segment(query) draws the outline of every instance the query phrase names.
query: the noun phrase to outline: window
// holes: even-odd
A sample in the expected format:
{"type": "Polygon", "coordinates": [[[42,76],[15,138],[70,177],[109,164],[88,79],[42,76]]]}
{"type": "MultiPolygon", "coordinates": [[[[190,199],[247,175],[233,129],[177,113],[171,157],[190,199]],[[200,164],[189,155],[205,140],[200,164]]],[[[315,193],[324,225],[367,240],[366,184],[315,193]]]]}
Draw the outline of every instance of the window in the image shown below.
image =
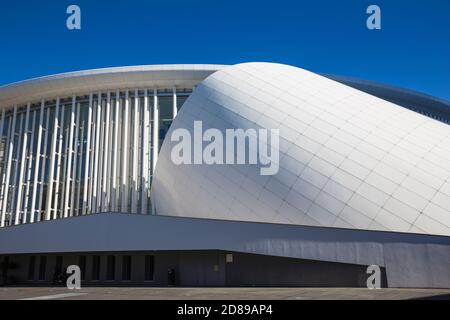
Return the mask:
{"type": "Polygon", "coordinates": [[[125,281],[131,281],[131,256],[123,256],[122,265],[122,280],[125,281]]]}
{"type": "Polygon", "coordinates": [[[78,265],[80,269],[81,275],[81,280],[85,280],[86,263],[86,256],[79,256],[79,261],[78,265]]]}
{"type": "Polygon", "coordinates": [[[55,270],[55,274],[57,275],[61,275],[63,270],[62,271],[63,258],[62,256],[58,256],[56,257],[55,270]]]}
{"type": "Polygon", "coordinates": [[[99,281],[100,279],[100,256],[93,256],[93,260],[92,275],[92,280],[95,281],[99,281]]]}
{"type": "Polygon", "coordinates": [[[161,148],[171,125],[173,121],[174,115],[174,104],[173,97],[172,96],[168,97],[159,97],[158,101],[159,103],[160,116],[160,120],[159,127],[160,127],[159,134],[159,147],[161,148]]]}
{"type": "Polygon", "coordinates": [[[145,256],[145,281],[154,281],[154,256],[145,256]]]}
{"type": "Polygon", "coordinates": [[[186,101],[187,101],[188,97],[189,96],[178,96],[177,99],[177,108],[179,112],[186,101]]]}
{"type": "Polygon", "coordinates": [[[107,259],[107,276],[106,280],[109,281],[114,281],[115,279],[115,256],[108,256],[107,259]]]}
{"type": "Polygon", "coordinates": [[[46,270],[47,258],[46,256],[42,256],[40,257],[39,270],[39,279],[40,281],[44,281],[46,277],[46,270]]]}
{"type": "Polygon", "coordinates": [[[159,101],[160,119],[163,121],[172,121],[174,117],[174,113],[173,110],[174,106],[173,97],[171,96],[169,97],[159,97],[159,101]]]}
{"type": "Polygon", "coordinates": [[[34,281],[35,279],[35,270],[36,258],[35,256],[31,256],[29,260],[28,273],[28,280],[30,281],[34,281]]]}

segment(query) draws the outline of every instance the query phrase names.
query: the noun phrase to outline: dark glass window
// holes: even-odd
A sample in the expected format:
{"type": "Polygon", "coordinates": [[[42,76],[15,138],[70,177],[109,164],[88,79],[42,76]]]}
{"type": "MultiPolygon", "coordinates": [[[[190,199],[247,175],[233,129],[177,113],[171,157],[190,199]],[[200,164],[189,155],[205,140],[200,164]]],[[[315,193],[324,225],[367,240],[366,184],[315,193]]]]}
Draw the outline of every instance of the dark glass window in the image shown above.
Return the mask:
{"type": "Polygon", "coordinates": [[[130,281],[131,279],[131,266],[132,260],[131,256],[123,256],[122,263],[122,280],[125,281],[130,281]]]}
{"type": "Polygon", "coordinates": [[[93,260],[92,275],[92,279],[93,281],[97,281],[100,280],[100,256],[93,256],[93,260]]]}
{"type": "Polygon", "coordinates": [[[55,269],[55,273],[56,275],[60,275],[62,274],[62,270],[63,258],[62,256],[57,256],[56,258],[55,269]]]}
{"type": "Polygon", "coordinates": [[[85,280],[86,264],[86,256],[79,256],[79,265],[78,265],[80,269],[81,273],[81,280],[85,280]]]}
{"type": "Polygon", "coordinates": [[[39,279],[40,281],[44,281],[46,277],[46,272],[47,258],[46,256],[42,256],[40,257],[39,270],[39,279]]]}
{"type": "Polygon", "coordinates": [[[115,280],[115,256],[108,256],[107,259],[107,281],[111,281],[115,280]]]}
{"type": "Polygon", "coordinates": [[[189,98],[186,96],[178,96],[177,99],[177,107],[178,111],[181,110],[182,107],[187,100],[189,98]]]}
{"type": "Polygon", "coordinates": [[[145,281],[153,281],[154,279],[154,256],[145,256],[145,281]]]}
{"type": "Polygon", "coordinates": [[[35,270],[36,258],[35,256],[31,256],[29,260],[28,273],[28,280],[31,281],[35,280],[35,270]]]}
{"type": "Polygon", "coordinates": [[[174,108],[173,101],[173,97],[159,97],[160,117],[161,121],[168,120],[173,120],[173,106],[174,108]]]}

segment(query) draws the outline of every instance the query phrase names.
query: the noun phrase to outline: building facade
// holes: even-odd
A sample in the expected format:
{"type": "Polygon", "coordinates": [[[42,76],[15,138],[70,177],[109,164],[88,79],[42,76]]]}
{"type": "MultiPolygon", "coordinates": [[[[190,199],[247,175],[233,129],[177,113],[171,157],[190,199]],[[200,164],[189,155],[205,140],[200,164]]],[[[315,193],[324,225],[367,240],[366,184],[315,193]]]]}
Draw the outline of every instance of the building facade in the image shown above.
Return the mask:
{"type": "Polygon", "coordinates": [[[409,91],[351,79],[319,75],[297,68],[275,64],[252,63],[233,66],[209,65],[182,65],[115,68],[72,73],[36,79],[0,87],[0,222],[0,257],[3,261],[3,282],[49,283],[70,264],[80,265],[85,284],[236,286],[240,285],[365,286],[366,266],[374,264],[381,266],[385,286],[450,287],[450,150],[449,103],[409,91]],[[194,121],[202,121],[205,128],[230,129],[280,129],[280,171],[275,176],[261,177],[258,165],[231,166],[215,165],[176,166],[170,159],[173,143],[169,137],[176,128],[192,131],[194,121]]]}
{"type": "Polygon", "coordinates": [[[150,185],[160,148],[167,132],[178,111],[192,92],[193,87],[204,77],[218,68],[205,65],[201,71],[185,70],[181,67],[165,67],[165,72],[157,68],[103,70],[98,72],[58,76],[1,88],[2,116],[0,123],[1,143],[0,172],[2,181],[0,194],[1,227],[23,224],[104,212],[115,212],[147,214],[151,212],[150,185]],[[152,79],[153,75],[164,72],[166,78],[172,73],[167,80],[152,79]],[[115,84],[111,76],[121,77],[115,84]]]}

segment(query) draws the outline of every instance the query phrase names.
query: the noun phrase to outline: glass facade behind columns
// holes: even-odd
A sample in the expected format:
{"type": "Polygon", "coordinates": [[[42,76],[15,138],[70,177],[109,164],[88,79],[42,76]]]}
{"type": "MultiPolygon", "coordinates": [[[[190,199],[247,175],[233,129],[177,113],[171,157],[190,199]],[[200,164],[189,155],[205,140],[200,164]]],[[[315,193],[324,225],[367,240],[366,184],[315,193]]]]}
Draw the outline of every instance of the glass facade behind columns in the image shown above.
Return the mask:
{"type": "Polygon", "coordinates": [[[0,123],[0,221],[2,227],[104,212],[117,212],[147,214],[151,214],[150,186],[159,151],[165,136],[178,111],[191,93],[191,89],[170,89],[164,90],[134,89],[89,93],[72,97],[58,97],[51,101],[32,102],[23,106],[15,106],[2,112],[0,123]]]}

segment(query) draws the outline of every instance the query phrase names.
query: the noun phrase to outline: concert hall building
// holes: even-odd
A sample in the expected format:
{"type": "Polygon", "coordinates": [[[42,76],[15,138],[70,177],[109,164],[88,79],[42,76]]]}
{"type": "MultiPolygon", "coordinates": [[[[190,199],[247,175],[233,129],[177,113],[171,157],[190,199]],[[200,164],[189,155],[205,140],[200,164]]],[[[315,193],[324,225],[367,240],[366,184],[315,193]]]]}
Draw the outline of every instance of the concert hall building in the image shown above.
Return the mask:
{"type": "Polygon", "coordinates": [[[215,65],[172,65],[125,67],[75,72],[29,80],[0,87],[0,284],[49,285],[70,265],[79,265],[84,286],[270,286],[365,287],[369,265],[380,265],[384,287],[450,288],[450,103],[424,94],[361,80],[318,74],[291,66],[268,63],[246,63],[233,66],[215,65]],[[260,175],[260,165],[175,165],[171,158],[173,130],[183,129],[193,132],[195,121],[202,121],[204,129],[279,129],[279,172],[272,176],[260,175]]]}

